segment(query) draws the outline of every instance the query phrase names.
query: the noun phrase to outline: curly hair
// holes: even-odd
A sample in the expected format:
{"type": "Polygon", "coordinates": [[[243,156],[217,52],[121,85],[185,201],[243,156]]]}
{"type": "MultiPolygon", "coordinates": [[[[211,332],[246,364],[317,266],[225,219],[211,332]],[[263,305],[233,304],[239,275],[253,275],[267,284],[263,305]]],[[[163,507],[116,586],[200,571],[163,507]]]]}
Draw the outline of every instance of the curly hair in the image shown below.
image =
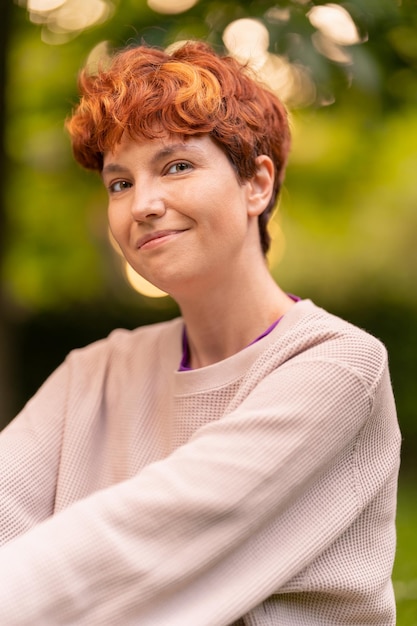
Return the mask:
{"type": "Polygon", "coordinates": [[[115,54],[109,66],[91,74],[84,68],[79,77],[80,102],[65,123],[71,138],[75,158],[84,168],[101,171],[103,164],[103,153],[112,150],[126,132],[134,139],[150,139],[169,134],[179,134],[183,137],[208,133],[226,153],[241,182],[248,180],[256,173],[256,157],[264,153],[273,160],[275,170],[274,187],[270,202],[258,219],[262,251],[266,253],[270,244],[267,223],[276,202],[283,179],[290,146],[290,134],[286,110],[281,102],[270,90],[255,79],[247,68],[231,57],[218,55],[208,44],[201,42],[188,42],[170,53],[146,46],[127,48],[115,54]]]}

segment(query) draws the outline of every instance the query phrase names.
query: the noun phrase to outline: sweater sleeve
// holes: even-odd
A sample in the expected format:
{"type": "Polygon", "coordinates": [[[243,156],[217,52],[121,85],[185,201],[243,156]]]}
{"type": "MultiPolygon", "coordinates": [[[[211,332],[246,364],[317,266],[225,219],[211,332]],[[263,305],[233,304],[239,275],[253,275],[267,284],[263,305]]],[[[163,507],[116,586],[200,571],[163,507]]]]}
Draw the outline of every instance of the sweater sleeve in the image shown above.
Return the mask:
{"type": "Polygon", "coordinates": [[[163,460],[149,465],[135,477],[87,497],[3,547],[0,553],[0,623],[11,625],[36,624],[138,624],[142,626],[227,625],[281,587],[326,549],[356,518],[362,506],[360,495],[356,494],[352,465],[340,461],[340,471],[334,473],[335,459],[353,455],[354,443],[371,412],[374,392],[352,369],[327,360],[293,361],[272,372],[227,417],[202,427],[190,441],[163,460]]]}
{"type": "Polygon", "coordinates": [[[1,433],[0,442],[0,545],[25,532],[33,526],[50,516],[53,512],[56,484],[59,462],[67,384],[67,368],[63,364],[50,377],[27,404],[19,414],[1,433]]]}

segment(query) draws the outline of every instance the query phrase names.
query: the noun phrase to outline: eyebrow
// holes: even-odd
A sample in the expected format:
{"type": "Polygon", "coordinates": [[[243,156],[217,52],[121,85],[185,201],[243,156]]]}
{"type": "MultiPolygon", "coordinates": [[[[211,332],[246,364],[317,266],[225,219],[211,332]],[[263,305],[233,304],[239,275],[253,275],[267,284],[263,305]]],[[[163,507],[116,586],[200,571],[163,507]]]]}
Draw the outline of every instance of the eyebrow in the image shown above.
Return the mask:
{"type": "Polygon", "coordinates": [[[151,160],[151,163],[155,163],[164,158],[168,157],[177,152],[183,150],[190,151],[194,151],[201,152],[201,149],[197,146],[191,145],[187,143],[183,142],[178,142],[180,143],[171,144],[164,147],[155,153],[151,160]]]}
{"type": "Polygon", "coordinates": [[[101,173],[102,176],[106,174],[117,173],[127,173],[129,172],[128,168],[123,166],[116,163],[110,163],[104,166],[103,167],[101,173]]]}
{"type": "MultiPolygon", "coordinates": [[[[179,143],[171,144],[164,147],[157,151],[150,160],[150,165],[156,165],[159,161],[172,155],[179,151],[189,151],[202,153],[201,147],[189,144],[187,143],[181,142],[179,143]]],[[[115,163],[108,163],[103,168],[101,173],[102,175],[113,173],[129,173],[129,168],[115,163]]]]}

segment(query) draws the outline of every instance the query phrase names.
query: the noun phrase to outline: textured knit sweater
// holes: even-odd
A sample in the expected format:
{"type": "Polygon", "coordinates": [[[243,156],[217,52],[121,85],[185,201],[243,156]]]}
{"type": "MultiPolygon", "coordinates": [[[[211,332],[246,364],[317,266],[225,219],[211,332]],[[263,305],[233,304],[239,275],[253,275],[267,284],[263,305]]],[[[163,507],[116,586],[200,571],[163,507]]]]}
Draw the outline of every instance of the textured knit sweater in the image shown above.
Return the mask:
{"type": "Polygon", "coordinates": [[[39,625],[242,626],[392,626],[396,620],[391,575],[395,546],[395,504],[400,440],[385,350],[380,342],[363,331],[323,311],[307,300],[295,304],[269,335],[226,360],[194,371],[180,372],[182,319],[128,331],[116,330],[108,338],[71,353],[0,437],[0,600],[0,625],[39,625]]]}

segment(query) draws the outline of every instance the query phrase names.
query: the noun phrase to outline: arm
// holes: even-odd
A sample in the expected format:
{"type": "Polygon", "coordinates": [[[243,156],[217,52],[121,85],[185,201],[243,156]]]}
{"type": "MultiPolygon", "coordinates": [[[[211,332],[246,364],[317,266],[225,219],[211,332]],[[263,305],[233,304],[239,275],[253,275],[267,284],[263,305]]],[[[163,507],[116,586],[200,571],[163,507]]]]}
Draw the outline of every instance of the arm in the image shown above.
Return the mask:
{"type": "Polygon", "coordinates": [[[62,434],[63,411],[65,402],[67,372],[64,366],[60,366],[14,420],[0,434],[0,545],[23,533],[51,515],[53,510],[62,434]]]}
{"type": "Polygon", "coordinates": [[[0,622],[12,625],[32,623],[52,624],[61,623],[93,624],[114,623],[139,623],[143,626],[197,624],[226,624],[256,605],[300,571],[350,525],[358,513],[360,504],[354,496],[351,472],[327,483],[331,492],[316,490],[306,516],[303,506],[311,485],[325,481],[326,473],[336,456],[350,445],[370,415],[372,395],[357,375],[333,362],[311,360],[285,365],[268,376],[232,414],[199,430],[193,439],[166,459],[148,466],[136,477],[84,499],[0,550],[0,622]],[[332,499],[334,515],[322,504],[332,499]]]}

